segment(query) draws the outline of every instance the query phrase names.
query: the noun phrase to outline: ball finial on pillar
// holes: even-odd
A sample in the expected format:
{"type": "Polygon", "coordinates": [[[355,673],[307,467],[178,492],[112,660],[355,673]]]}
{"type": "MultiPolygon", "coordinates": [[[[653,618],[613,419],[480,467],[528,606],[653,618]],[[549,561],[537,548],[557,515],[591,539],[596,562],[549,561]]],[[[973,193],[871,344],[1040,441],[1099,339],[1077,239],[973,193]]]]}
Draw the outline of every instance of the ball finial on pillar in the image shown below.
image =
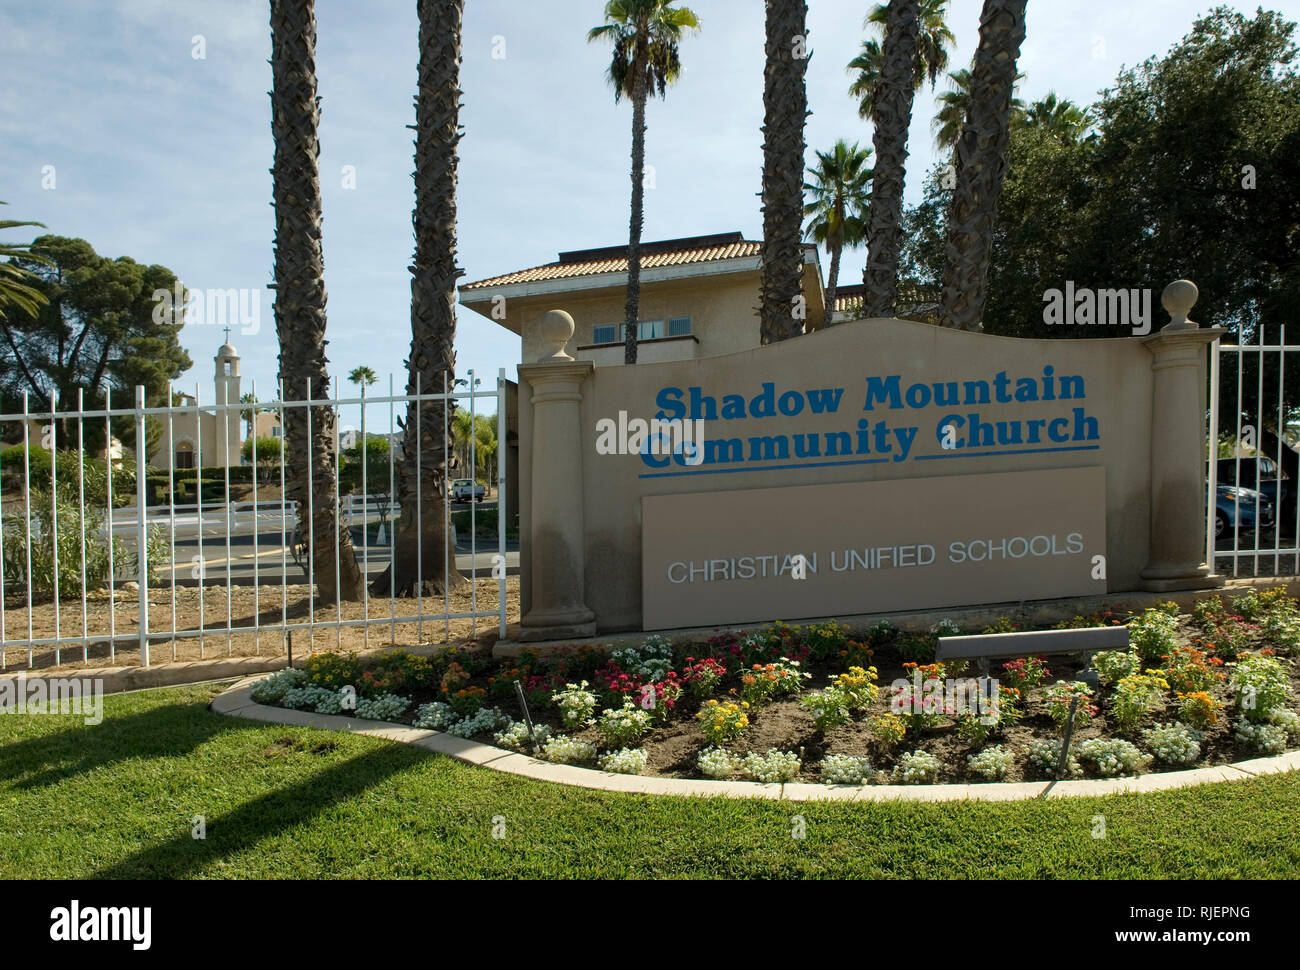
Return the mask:
{"type": "Polygon", "coordinates": [[[1189,319],[1188,315],[1198,299],[1199,291],[1195,284],[1189,280],[1181,279],[1171,283],[1163,290],[1161,301],[1164,308],[1171,315],[1171,322],[1162,328],[1163,331],[1172,331],[1198,329],[1199,325],[1189,319]]]}
{"type": "Polygon", "coordinates": [[[564,351],[575,330],[575,325],[572,316],[563,310],[550,310],[543,314],[540,322],[539,331],[543,349],[539,362],[547,362],[570,361],[574,359],[564,351]]]}

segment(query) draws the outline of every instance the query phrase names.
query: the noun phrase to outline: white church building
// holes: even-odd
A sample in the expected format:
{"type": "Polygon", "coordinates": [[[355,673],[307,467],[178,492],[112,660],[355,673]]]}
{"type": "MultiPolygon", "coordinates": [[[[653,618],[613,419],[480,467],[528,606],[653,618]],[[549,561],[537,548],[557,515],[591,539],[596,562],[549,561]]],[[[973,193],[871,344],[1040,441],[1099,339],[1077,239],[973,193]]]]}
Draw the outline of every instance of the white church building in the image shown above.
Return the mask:
{"type": "Polygon", "coordinates": [[[242,464],[242,447],[244,422],[238,409],[220,411],[202,406],[237,404],[240,400],[240,358],[235,348],[228,343],[230,329],[226,329],[226,342],[218,350],[214,360],[214,392],[210,402],[196,402],[194,396],[183,394],[180,409],[172,413],[170,421],[170,446],[168,429],[164,428],[156,450],[149,457],[149,464],[154,468],[183,470],[199,467],[236,467],[242,464]]]}

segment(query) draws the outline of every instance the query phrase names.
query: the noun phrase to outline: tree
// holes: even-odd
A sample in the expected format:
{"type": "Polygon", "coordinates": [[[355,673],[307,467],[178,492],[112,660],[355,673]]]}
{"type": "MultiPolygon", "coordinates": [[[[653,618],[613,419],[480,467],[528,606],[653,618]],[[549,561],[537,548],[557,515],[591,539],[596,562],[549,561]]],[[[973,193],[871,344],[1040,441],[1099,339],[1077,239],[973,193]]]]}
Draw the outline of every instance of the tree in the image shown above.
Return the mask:
{"type": "Polygon", "coordinates": [[[280,463],[281,439],[273,437],[250,437],[242,445],[241,453],[244,461],[254,465],[254,449],[256,452],[255,471],[261,484],[273,484],[278,480],[277,471],[280,463]]]}
{"type": "MultiPolygon", "coordinates": [[[[32,241],[27,253],[14,256],[16,268],[26,273],[24,284],[40,294],[34,315],[0,313],[0,341],[6,352],[0,356],[0,396],[9,410],[26,390],[33,411],[50,411],[56,394],[61,408],[74,407],[80,390],[87,410],[100,409],[108,391],[115,407],[135,406],[135,387],[144,386],[147,406],[166,406],[169,384],[192,364],[178,340],[184,313],[166,313],[154,298],[159,289],[170,293],[177,284],[175,274],[164,266],[146,266],[126,257],[112,259],[98,255],[87,241],[45,234],[32,241]]],[[[103,421],[86,421],[84,427],[86,449],[97,453],[106,443],[103,421]]],[[[136,427],[134,417],[113,418],[113,434],[135,450],[136,427]]],[[[76,424],[59,420],[55,426],[61,445],[76,437],[76,424]]],[[[146,421],[146,450],[157,443],[161,422],[146,421]]]]}
{"type": "Polygon", "coordinates": [[[860,148],[857,143],[849,144],[840,139],[830,152],[817,152],[818,165],[809,168],[810,182],[803,185],[811,200],[804,207],[804,214],[807,219],[806,237],[826,246],[831,256],[825,299],[828,312],[833,312],[842,250],[846,247],[855,248],[861,244],[866,234],[865,217],[868,206],[872,173],[869,167],[871,149],[860,148]]]}
{"type": "Polygon", "coordinates": [[[258,402],[256,396],[250,392],[244,392],[239,399],[241,404],[254,405],[240,410],[240,419],[246,423],[245,437],[250,438],[255,434],[256,416],[262,409],[257,407],[258,402]]]}
{"type": "Polygon", "coordinates": [[[864,314],[868,317],[886,317],[894,315],[897,290],[899,253],[901,248],[904,175],[913,99],[921,69],[918,59],[919,0],[890,0],[882,52],[881,73],[872,104],[873,139],[876,161],[868,218],[868,259],[864,274],[864,314]]]}
{"type": "Polygon", "coordinates": [[[801,335],[807,310],[803,296],[802,197],[805,146],[804,131],[807,112],[806,71],[808,58],[806,25],[807,7],[805,0],[766,0],[766,19],[762,194],[763,228],[760,293],[760,338],[763,345],[801,335]]]}
{"type": "MultiPolygon", "coordinates": [[[[932,124],[936,134],[936,146],[942,151],[954,151],[961,135],[970,104],[971,71],[967,68],[948,73],[951,89],[940,93],[936,99],[938,110],[932,124]]],[[[1024,102],[1013,96],[1011,104],[1011,119],[1013,127],[1023,114],[1024,102]]],[[[1017,83],[1025,76],[1021,73],[1016,74],[1017,83]]]]}
{"type": "MultiPolygon", "coordinates": [[[[321,192],[319,176],[319,103],[315,70],[316,25],[313,0],[271,0],[272,66],[273,193],[275,217],[274,266],[274,310],[279,348],[279,375],[286,401],[313,401],[330,397],[326,347],[326,291],[323,279],[321,192]]],[[[312,564],[312,576],[323,603],[362,598],[363,582],[348,531],[340,526],[335,511],[336,413],[328,404],[284,407],[287,498],[297,502],[300,534],[305,538],[312,564]]]]}
{"type": "Polygon", "coordinates": [[[355,368],[348,374],[348,380],[362,390],[366,387],[374,385],[377,381],[377,376],[373,369],[363,365],[355,368]]]}
{"type": "Polygon", "coordinates": [[[978,44],[971,76],[970,101],[966,122],[957,145],[958,160],[949,232],[943,295],[942,325],[965,330],[980,330],[986,301],[990,259],[998,199],[1006,169],[1012,104],[1019,52],[1025,36],[1025,13],[1027,0],[984,0],[978,44]]]}
{"type": "Polygon", "coordinates": [[[687,30],[698,32],[700,25],[697,15],[687,7],[674,7],[666,0],[609,0],[604,9],[606,23],[588,31],[588,42],[603,41],[611,44],[613,53],[606,77],[613,87],[616,103],[626,96],[633,104],[631,192],[631,213],[629,226],[628,273],[625,309],[625,364],[635,364],[637,360],[641,250],[644,208],[645,114],[647,98],[653,93],[665,98],[667,87],[680,77],[679,42],[687,30]]]}
{"type": "MultiPolygon", "coordinates": [[[[416,108],[414,237],[415,249],[412,265],[411,346],[407,365],[407,395],[439,395],[454,385],[456,280],[464,272],[456,266],[456,230],[461,59],[464,0],[418,0],[419,54],[416,108]]],[[[446,515],[448,488],[445,453],[453,442],[451,402],[435,399],[409,401],[403,426],[400,460],[397,464],[397,498],[401,509],[396,527],[394,563],[373,583],[373,592],[404,596],[436,595],[465,582],[447,549],[446,515]]]]}
{"type": "Polygon", "coordinates": [[[1041,128],[1052,137],[1064,142],[1076,142],[1084,136],[1089,126],[1088,114],[1068,99],[1058,99],[1054,92],[1050,92],[1046,97],[1035,102],[1023,114],[1021,119],[1024,124],[1041,128]]]}
{"type": "MultiPolygon", "coordinates": [[[[946,22],[948,0],[922,0],[919,10],[919,27],[917,41],[917,54],[920,66],[915,76],[914,86],[918,92],[926,82],[932,89],[948,65],[950,48],[955,45],[955,38],[946,22]]],[[[848,66],[849,73],[857,73],[849,91],[850,95],[859,99],[859,116],[866,121],[872,117],[875,92],[879,79],[883,55],[878,42],[874,38],[863,41],[862,51],[848,66]]],[[[883,32],[888,23],[889,6],[885,3],[877,3],[864,20],[864,27],[878,28],[883,32]]]]}
{"type": "MultiPolygon", "coordinates": [[[[34,284],[36,280],[35,275],[14,262],[18,256],[41,263],[43,258],[30,253],[30,244],[0,243],[0,258],[9,260],[0,264],[0,318],[7,318],[10,313],[15,312],[29,316],[35,316],[39,308],[45,304],[47,298],[34,284]]],[[[28,227],[44,228],[44,224],[37,222],[9,220],[0,220],[0,230],[28,227]]],[[[0,206],[9,204],[0,201],[0,206]]]]}

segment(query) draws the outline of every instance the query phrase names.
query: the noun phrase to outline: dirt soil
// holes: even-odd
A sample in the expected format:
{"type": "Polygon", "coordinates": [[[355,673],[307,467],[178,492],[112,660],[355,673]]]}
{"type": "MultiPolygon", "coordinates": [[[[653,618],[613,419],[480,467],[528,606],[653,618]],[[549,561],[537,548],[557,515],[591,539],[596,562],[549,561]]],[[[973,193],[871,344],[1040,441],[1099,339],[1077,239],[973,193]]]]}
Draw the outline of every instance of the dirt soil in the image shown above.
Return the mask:
{"type": "MultiPolygon", "coordinates": [[[[420,600],[371,597],[368,609],[369,625],[334,627],[336,619],[360,621],[367,615],[364,602],[325,606],[310,597],[307,585],[273,586],[234,586],[228,607],[226,586],[176,587],[174,620],[171,588],[150,591],[150,631],[203,629],[203,636],[150,641],[150,662],[187,661],[234,656],[278,656],[286,654],[285,635],[278,629],[239,633],[238,628],[252,626],[256,617],[260,624],[311,623],[314,615],[315,629],[304,627],[292,630],[294,657],[321,650],[358,650],[394,645],[407,647],[481,640],[489,645],[498,638],[499,626],[495,616],[445,621],[430,615],[471,612],[475,596],[479,612],[494,610],[499,602],[499,582],[485,576],[452,592],[447,602],[442,596],[422,599],[423,623],[409,619],[420,615],[420,600]]],[[[114,650],[104,638],[113,630],[118,635],[136,633],[139,621],[138,590],[120,589],[111,598],[106,590],[87,595],[88,642],[84,661],[81,643],[65,644],[58,654],[49,646],[32,647],[32,668],[126,666],[140,664],[138,643],[118,640],[114,650]]],[[[26,605],[10,603],[4,614],[3,670],[28,668],[28,648],[10,643],[15,638],[27,639],[29,618],[26,605]]],[[[83,630],[80,598],[60,603],[58,621],[61,636],[80,638],[83,630]]],[[[30,613],[33,639],[55,635],[55,611],[52,603],[35,605],[30,613]]],[[[519,577],[506,576],[507,623],[519,622],[519,577]]]]}

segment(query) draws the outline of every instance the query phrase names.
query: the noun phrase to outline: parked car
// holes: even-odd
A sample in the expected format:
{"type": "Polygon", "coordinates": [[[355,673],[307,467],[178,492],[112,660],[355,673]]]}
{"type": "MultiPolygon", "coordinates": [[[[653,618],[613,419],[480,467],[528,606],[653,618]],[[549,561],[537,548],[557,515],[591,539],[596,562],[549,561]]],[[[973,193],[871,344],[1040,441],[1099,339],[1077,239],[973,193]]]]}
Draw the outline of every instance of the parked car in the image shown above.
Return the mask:
{"type": "Polygon", "coordinates": [[[1215,540],[1231,535],[1235,529],[1238,533],[1270,528],[1274,522],[1275,511],[1271,502],[1260,492],[1252,489],[1230,485],[1216,485],[1215,540]]]}
{"type": "Polygon", "coordinates": [[[1272,504],[1280,530],[1284,535],[1294,535],[1296,523],[1296,498],[1295,485],[1286,472],[1274,460],[1262,455],[1255,457],[1218,459],[1216,476],[1217,484],[1231,486],[1239,484],[1246,489],[1259,491],[1272,504]]]}
{"type": "Polygon", "coordinates": [[[487,496],[485,486],[477,484],[473,479],[458,479],[451,482],[451,497],[453,501],[467,502],[474,501],[483,502],[487,496]]]}

